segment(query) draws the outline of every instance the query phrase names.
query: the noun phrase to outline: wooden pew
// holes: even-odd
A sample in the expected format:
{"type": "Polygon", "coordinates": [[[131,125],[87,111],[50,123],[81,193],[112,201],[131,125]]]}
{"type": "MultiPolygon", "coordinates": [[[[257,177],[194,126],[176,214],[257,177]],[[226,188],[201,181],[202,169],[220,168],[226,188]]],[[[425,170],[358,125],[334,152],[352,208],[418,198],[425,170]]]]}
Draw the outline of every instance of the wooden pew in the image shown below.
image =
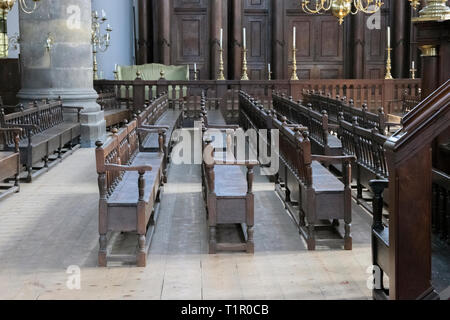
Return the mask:
{"type": "Polygon", "coordinates": [[[106,123],[106,127],[111,129],[112,127],[124,124],[125,120],[130,120],[131,114],[130,110],[127,107],[122,105],[117,96],[115,90],[106,90],[98,92],[98,97],[97,102],[101,107],[104,112],[104,116],[106,123]]]}
{"type": "Polygon", "coordinates": [[[0,192],[0,199],[1,199],[14,192],[19,192],[20,188],[19,183],[19,176],[21,167],[20,160],[20,152],[19,148],[20,136],[22,129],[18,128],[0,128],[0,132],[4,133],[6,135],[11,136],[14,141],[14,151],[0,151],[0,182],[8,179],[12,179],[15,181],[12,185],[5,187],[0,188],[7,191],[0,192]]]}
{"type": "Polygon", "coordinates": [[[315,230],[317,225],[323,224],[332,229],[338,226],[338,221],[342,219],[345,223],[344,247],[346,251],[352,249],[351,225],[352,220],[351,207],[351,162],[355,158],[351,156],[328,156],[312,155],[311,150],[311,143],[307,129],[301,127],[291,128],[274,117],[272,126],[280,131],[280,147],[277,153],[280,159],[279,179],[284,183],[285,190],[284,199],[287,209],[294,215],[299,214],[299,227],[301,235],[306,239],[308,250],[315,250],[316,244],[315,230]],[[328,165],[332,163],[338,163],[342,164],[344,178],[342,182],[326,169],[321,163],[328,165]],[[298,205],[298,210],[294,209],[298,205]]]}
{"type": "MultiPolygon", "coordinates": [[[[75,145],[79,145],[81,132],[80,113],[83,107],[67,107],[63,105],[61,100],[53,101],[47,101],[42,104],[35,103],[33,107],[23,111],[6,115],[2,109],[0,112],[0,127],[7,128],[15,127],[22,128],[23,132],[21,133],[19,146],[21,155],[21,163],[25,166],[28,173],[26,181],[31,182],[33,178],[44,172],[51,166],[62,160],[62,149],[66,147],[70,150],[65,154],[70,154],[75,145]],[[77,122],[71,122],[64,119],[64,110],[75,110],[77,113],[77,122]],[[56,153],[56,157],[52,163],[49,163],[50,157],[56,153]],[[35,168],[35,165],[43,161],[43,166],[35,168]],[[37,172],[33,173],[33,169],[37,169],[37,172]]],[[[4,136],[6,151],[15,150],[14,142],[10,136],[4,136]]]]}
{"type": "Polygon", "coordinates": [[[339,116],[338,125],[339,123],[338,135],[342,143],[344,155],[356,156],[356,164],[357,198],[362,200],[364,187],[369,188],[369,182],[373,180],[388,179],[388,172],[384,149],[384,145],[389,138],[379,133],[377,129],[366,129],[360,126],[355,116],[352,123],[347,122],[344,118],[343,112],[339,116]]]}
{"type": "Polygon", "coordinates": [[[445,242],[450,246],[450,175],[446,174],[446,173],[436,169],[433,169],[432,178],[432,227],[433,233],[445,243],[445,242]]]}
{"type": "Polygon", "coordinates": [[[283,93],[281,96],[275,93],[273,96],[273,107],[279,114],[288,118],[292,123],[307,127],[310,134],[309,136],[312,143],[312,152],[315,154],[320,154],[330,156],[338,156],[342,155],[342,145],[337,136],[331,133],[332,131],[337,132],[337,126],[330,123],[329,122],[327,111],[324,110],[320,113],[313,110],[311,105],[303,106],[301,102],[295,103],[291,97],[287,98],[283,93]]]}
{"type": "MultiPolygon", "coordinates": [[[[168,97],[166,93],[162,93],[158,98],[154,98],[150,103],[138,116],[138,122],[140,127],[153,129],[157,128],[161,128],[166,130],[167,139],[165,139],[165,147],[167,156],[166,163],[168,164],[169,159],[174,142],[174,131],[182,126],[183,115],[181,110],[170,109],[168,97]]],[[[146,151],[154,151],[159,149],[158,134],[149,134],[144,136],[141,142],[141,148],[146,151]]]]}
{"type": "Polygon", "coordinates": [[[99,267],[107,267],[107,261],[136,261],[137,267],[145,267],[148,251],[155,228],[158,216],[160,189],[163,182],[164,142],[164,135],[160,129],[152,129],[138,128],[137,120],[134,120],[119,131],[113,130],[114,135],[104,144],[99,140],[96,144],[96,163],[100,196],[99,205],[99,224],[100,244],[98,256],[99,267]],[[111,232],[134,232],[138,234],[136,255],[122,255],[112,254],[108,244],[107,235],[111,232]],[[158,152],[145,152],[140,148],[138,136],[140,132],[145,133],[158,133],[161,138],[158,152]]]}
{"type": "Polygon", "coordinates": [[[357,108],[354,104],[353,100],[351,99],[347,102],[346,96],[342,98],[338,95],[334,100],[328,93],[325,97],[321,92],[317,93],[310,91],[304,91],[303,100],[303,104],[306,105],[311,104],[311,107],[318,112],[326,111],[329,117],[329,120],[333,123],[337,123],[340,114],[342,113],[346,121],[352,122],[354,117],[356,116],[361,127],[368,129],[376,128],[380,134],[384,134],[386,129],[386,117],[382,108],[380,107],[377,114],[368,111],[367,104],[363,104],[361,108],[357,108]]]}
{"type": "Polygon", "coordinates": [[[344,248],[348,250],[352,250],[351,229],[351,191],[350,187],[351,175],[350,161],[354,160],[354,156],[320,156],[311,154],[311,142],[309,138],[308,128],[278,120],[278,116],[274,114],[270,115],[249,96],[242,92],[240,96],[242,124],[245,128],[279,130],[279,150],[273,149],[279,157],[280,168],[276,182],[280,191],[283,182],[285,191],[282,197],[286,207],[294,217],[299,214],[298,222],[301,235],[305,237],[309,250],[314,250],[316,245],[315,236],[315,226],[323,220],[334,220],[326,226],[335,228],[339,219],[344,219],[345,223],[344,248]],[[320,164],[337,163],[343,164],[344,184],[320,164]]]}

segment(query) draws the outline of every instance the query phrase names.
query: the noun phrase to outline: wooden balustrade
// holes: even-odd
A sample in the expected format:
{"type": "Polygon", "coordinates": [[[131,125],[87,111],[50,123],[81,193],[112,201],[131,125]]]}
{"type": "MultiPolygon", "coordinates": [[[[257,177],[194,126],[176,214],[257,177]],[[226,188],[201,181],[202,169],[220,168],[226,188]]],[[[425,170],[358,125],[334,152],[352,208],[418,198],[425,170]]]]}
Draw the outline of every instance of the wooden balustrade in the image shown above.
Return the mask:
{"type": "Polygon", "coordinates": [[[120,100],[126,103],[128,108],[134,109],[133,105],[140,105],[151,99],[162,92],[168,92],[170,102],[172,107],[178,105],[184,96],[200,96],[202,91],[206,92],[207,98],[216,100],[227,117],[231,116],[238,117],[238,93],[240,89],[250,93],[267,108],[271,108],[272,90],[292,96],[294,100],[302,99],[303,90],[313,90],[336,96],[346,97],[353,100],[356,106],[366,103],[370,111],[376,111],[381,105],[386,114],[401,114],[403,107],[403,98],[406,92],[413,96],[419,96],[421,84],[421,79],[401,79],[389,80],[379,79],[375,80],[367,79],[338,79],[304,80],[296,81],[284,80],[262,81],[241,81],[237,80],[217,81],[212,80],[198,81],[169,81],[162,79],[155,81],[148,81],[137,79],[133,81],[101,80],[96,80],[94,84],[97,91],[114,91],[118,93],[120,100]]]}

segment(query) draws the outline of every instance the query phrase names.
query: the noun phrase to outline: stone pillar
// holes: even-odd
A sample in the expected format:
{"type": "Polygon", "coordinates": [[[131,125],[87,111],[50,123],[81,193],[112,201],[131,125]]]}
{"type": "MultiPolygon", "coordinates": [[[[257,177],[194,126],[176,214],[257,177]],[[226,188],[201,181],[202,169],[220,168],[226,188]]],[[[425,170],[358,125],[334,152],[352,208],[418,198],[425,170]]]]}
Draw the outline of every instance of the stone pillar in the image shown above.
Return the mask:
{"type": "Polygon", "coordinates": [[[104,113],[96,102],[98,96],[93,87],[93,59],[91,43],[91,0],[73,0],[67,1],[47,0],[41,2],[39,9],[32,14],[25,14],[20,10],[19,21],[20,25],[21,51],[22,88],[17,97],[24,102],[36,100],[62,98],[64,105],[69,106],[80,106],[84,107],[81,118],[82,128],[82,147],[94,147],[97,140],[104,140],[106,136],[106,123],[104,119],[104,113]],[[53,46],[49,52],[45,47],[46,39],[50,33],[54,40],[53,46]]]}

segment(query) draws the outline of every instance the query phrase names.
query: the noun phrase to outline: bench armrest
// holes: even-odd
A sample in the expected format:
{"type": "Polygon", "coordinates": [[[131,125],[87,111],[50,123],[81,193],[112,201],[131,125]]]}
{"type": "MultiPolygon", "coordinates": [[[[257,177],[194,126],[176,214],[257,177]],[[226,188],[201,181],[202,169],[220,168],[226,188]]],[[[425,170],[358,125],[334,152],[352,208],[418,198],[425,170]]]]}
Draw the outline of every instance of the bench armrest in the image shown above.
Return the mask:
{"type": "Polygon", "coordinates": [[[152,167],[147,165],[148,166],[129,166],[119,165],[105,164],[104,168],[106,171],[121,172],[136,172],[143,173],[152,171],[152,167]]]}
{"type": "Polygon", "coordinates": [[[19,150],[20,134],[21,134],[23,130],[20,128],[0,128],[0,132],[10,132],[14,134],[15,135],[14,137],[15,151],[16,153],[20,151],[19,150]]]}
{"type": "Polygon", "coordinates": [[[163,130],[164,130],[164,132],[169,130],[170,128],[169,126],[165,126],[147,125],[142,125],[140,126],[142,127],[137,129],[140,130],[148,132],[150,132],[146,130],[159,130],[157,131],[151,131],[154,132],[159,132],[163,130]]]}
{"type": "Polygon", "coordinates": [[[259,161],[255,160],[225,160],[214,158],[214,165],[220,165],[243,166],[257,166],[260,164],[259,161]]]}
{"type": "Polygon", "coordinates": [[[32,138],[32,129],[39,130],[40,127],[38,125],[32,124],[7,124],[3,126],[6,128],[17,128],[24,129],[26,132],[28,140],[28,145],[31,146],[32,138]]]}
{"type": "Polygon", "coordinates": [[[238,130],[239,128],[239,126],[237,125],[209,125],[208,123],[208,129],[229,129],[238,130]]]}
{"type": "Polygon", "coordinates": [[[328,156],[316,155],[312,155],[311,158],[314,161],[325,162],[330,164],[333,163],[339,163],[344,162],[348,163],[352,161],[356,161],[356,157],[354,156],[328,156]]]}

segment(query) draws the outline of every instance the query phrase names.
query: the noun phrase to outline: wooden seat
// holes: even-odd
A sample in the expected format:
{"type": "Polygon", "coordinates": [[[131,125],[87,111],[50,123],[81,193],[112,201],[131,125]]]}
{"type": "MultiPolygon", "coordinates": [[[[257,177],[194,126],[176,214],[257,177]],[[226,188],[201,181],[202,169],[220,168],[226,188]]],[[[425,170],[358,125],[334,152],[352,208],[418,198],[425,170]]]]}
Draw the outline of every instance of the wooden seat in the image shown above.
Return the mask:
{"type": "MultiPolygon", "coordinates": [[[[178,110],[168,110],[156,121],[155,126],[167,127],[168,128],[166,132],[168,139],[166,139],[165,146],[170,150],[171,139],[173,132],[180,124],[180,119],[182,112],[178,110]]],[[[153,151],[159,149],[158,134],[149,134],[143,141],[143,146],[144,150],[149,151],[153,151]]]]}
{"type": "MultiPolygon", "coordinates": [[[[152,166],[152,171],[145,173],[144,178],[146,182],[143,198],[146,203],[153,203],[156,198],[157,190],[154,189],[160,185],[156,182],[161,179],[160,175],[164,157],[162,153],[139,153],[135,158],[132,163],[133,166],[152,166]]],[[[107,201],[108,205],[112,207],[117,206],[125,206],[136,207],[139,202],[139,191],[137,181],[139,177],[138,172],[126,172],[119,183],[115,188],[113,192],[107,201]]]]}
{"type": "Polygon", "coordinates": [[[164,179],[163,169],[165,156],[163,147],[164,139],[160,139],[160,149],[156,152],[142,152],[139,148],[139,142],[138,135],[141,130],[153,133],[153,130],[138,128],[137,118],[120,130],[113,129],[113,135],[104,145],[101,141],[97,141],[96,158],[97,170],[99,177],[99,190],[100,194],[99,207],[99,224],[100,244],[98,256],[99,266],[106,267],[108,261],[126,261],[135,260],[138,267],[146,267],[147,254],[155,228],[159,211],[157,207],[159,203],[160,190],[164,179]],[[138,233],[137,250],[135,255],[121,255],[109,253],[107,237],[108,232],[131,232],[138,233]]]}
{"type": "Polygon", "coordinates": [[[214,166],[215,182],[215,186],[216,196],[221,198],[236,197],[245,197],[247,193],[247,182],[245,177],[240,167],[236,166],[228,165],[221,166],[214,166]]]}

